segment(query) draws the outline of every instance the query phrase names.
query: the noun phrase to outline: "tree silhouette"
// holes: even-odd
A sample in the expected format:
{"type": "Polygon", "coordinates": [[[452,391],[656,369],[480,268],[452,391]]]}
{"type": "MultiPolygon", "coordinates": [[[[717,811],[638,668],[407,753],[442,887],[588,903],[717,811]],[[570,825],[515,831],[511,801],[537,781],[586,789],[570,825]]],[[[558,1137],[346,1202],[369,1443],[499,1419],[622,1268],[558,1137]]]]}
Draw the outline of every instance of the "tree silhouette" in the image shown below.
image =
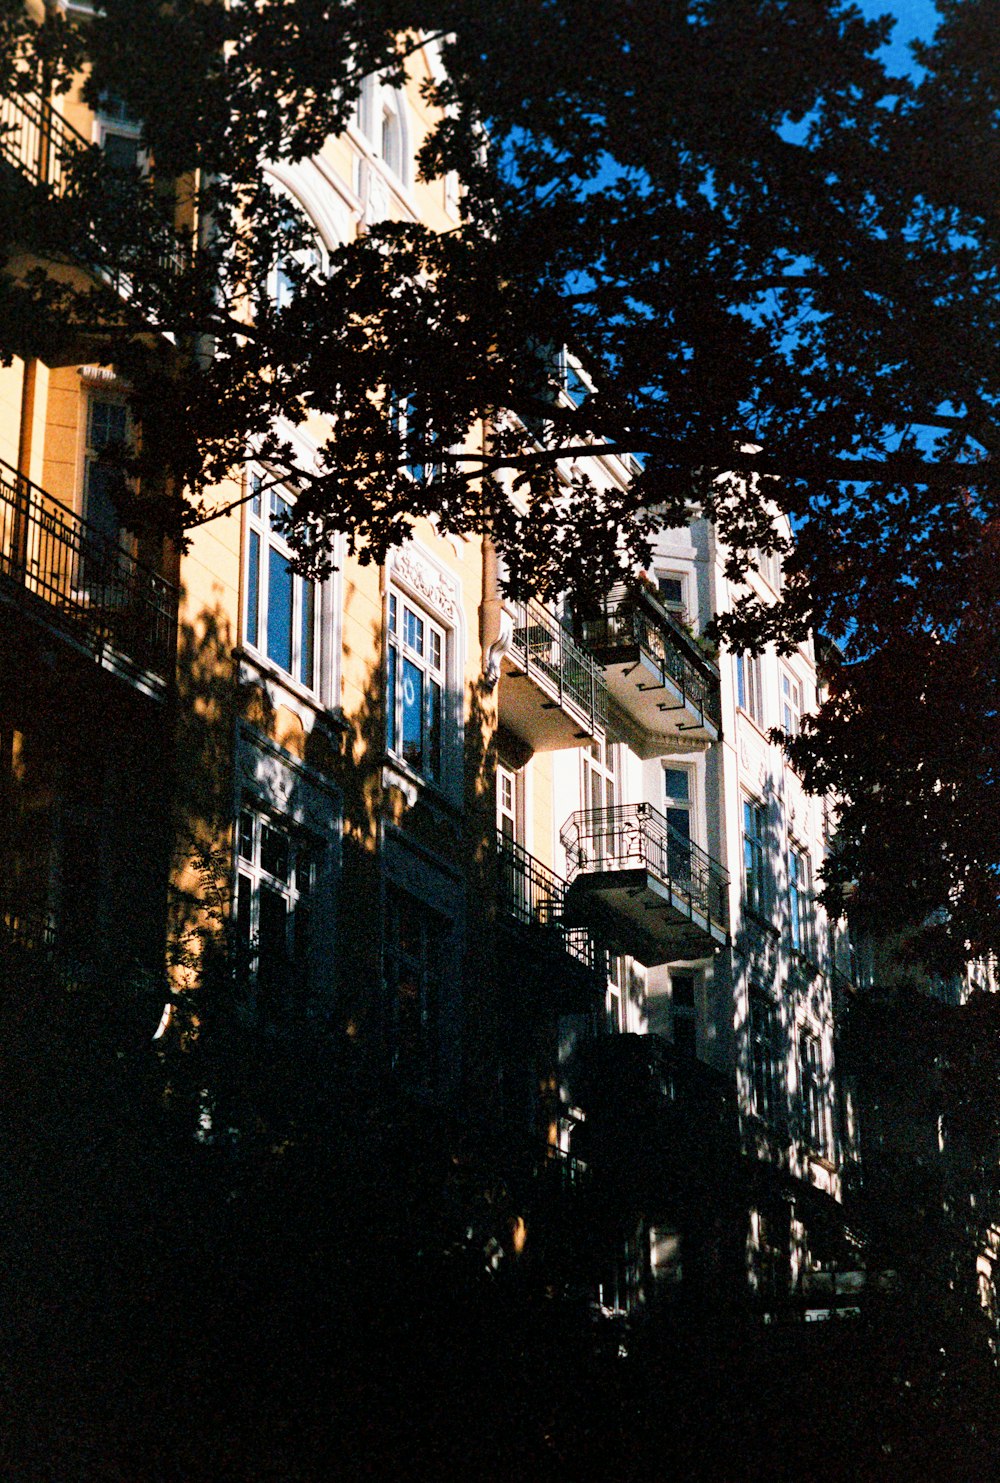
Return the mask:
{"type": "MultiPolygon", "coordinates": [[[[299,490],[290,536],[304,570],[324,571],[340,531],[365,560],[378,561],[425,514],[452,532],[489,531],[518,590],[596,592],[643,558],[650,528],[708,514],[732,552],[728,575],[738,583],[759,552],[782,546],[773,515],[787,511],[797,531],[777,604],[744,592],[719,630],[734,645],[791,644],[817,626],[845,646],[852,705],[834,704],[812,741],[826,746],[843,792],[882,808],[862,761],[870,728],[868,675],[891,672],[901,645],[906,686],[923,647],[942,659],[966,640],[963,532],[996,516],[996,212],[992,201],[1000,68],[986,0],[945,3],[919,79],[890,77],[876,55],[890,23],[865,21],[848,0],[737,0],[561,7],[520,0],[486,14],[466,0],[378,0],[229,8],[181,0],[110,0],[87,25],[22,26],[17,0],[3,0],[7,88],[66,87],[82,55],[91,64],[86,96],[119,95],[142,120],[153,166],[127,211],[108,212],[109,167],[90,151],[75,162],[62,215],[28,210],[5,175],[7,253],[74,223],[82,243],[136,269],[125,298],[44,271],[3,280],[3,350],[25,350],[44,324],[86,339],[89,358],[114,362],[129,383],[144,437],[130,461],[148,493],[132,522],[158,521],[178,535],[247,493],[243,473],[251,454],[299,490]],[[273,168],[307,159],[345,126],[366,75],[401,81],[409,70],[438,115],[418,155],[424,179],[455,170],[463,181],[462,216],[441,232],[415,221],[379,222],[317,263],[313,228],[275,187],[273,168]],[[331,435],[308,467],[275,427],[325,417],[331,435]],[[629,480],[607,483],[594,461],[603,452],[634,455],[629,480]],[[431,74],[419,43],[431,37],[445,68],[431,74]],[[163,267],[162,232],[178,234],[170,272],[163,267]],[[268,290],[279,263],[286,292],[268,290]]],[[[914,864],[913,910],[953,905],[953,889],[996,903],[990,875],[922,869],[925,815],[896,809],[874,827],[914,864]]],[[[980,748],[960,777],[964,806],[940,825],[952,866],[959,823],[997,814],[980,748]]],[[[870,830],[855,809],[840,821],[873,892],[882,877],[870,830]]],[[[970,714],[986,706],[996,669],[947,666],[970,714]]],[[[915,760],[933,790],[940,760],[918,729],[915,760]]],[[[997,860],[994,842],[977,836],[980,860],[997,860]]]]}

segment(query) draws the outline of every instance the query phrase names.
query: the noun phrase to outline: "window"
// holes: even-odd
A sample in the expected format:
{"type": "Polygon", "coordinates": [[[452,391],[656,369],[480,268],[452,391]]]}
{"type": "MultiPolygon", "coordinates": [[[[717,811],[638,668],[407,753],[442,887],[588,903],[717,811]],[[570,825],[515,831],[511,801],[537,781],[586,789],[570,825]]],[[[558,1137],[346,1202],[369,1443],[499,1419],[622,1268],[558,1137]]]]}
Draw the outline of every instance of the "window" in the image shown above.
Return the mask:
{"type": "Polygon", "coordinates": [[[619,790],[617,746],[597,738],[582,750],[582,798],[585,809],[604,814],[601,829],[592,835],[598,859],[614,858],[617,843],[613,810],[620,800],[619,790]]]}
{"type": "Polygon", "coordinates": [[[664,772],[666,803],[666,816],[668,824],[667,857],[667,871],[670,879],[682,883],[689,883],[691,878],[693,777],[690,769],[684,767],[666,766],[664,772]]]}
{"type": "Polygon", "coordinates": [[[270,297],[276,309],[281,310],[291,303],[304,280],[315,275],[323,266],[323,257],[321,247],[305,217],[290,201],[283,210],[277,230],[276,257],[269,286],[270,297]]]}
{"type": "Polygon", "coordinates": [[[670,971],[672,1017],[672,1038],[675,1049],[682,1055],[693,1058],[696,1053],[696,1024],[695,975],[693,971],[670,971]]]}
{"type": "Polygon", "coordinates": [[[755,990],[750,993],[749,1008],[751,1091],[753,1112],[761,1119],[772,1124],[779,1123],[784,1109],[781,1082],[778,1074],[780,1022],[776,1005],[761,992],[755,990]]]}
{"type": "Polygon", "coordinates": [[[766,874],[766,812],[762,803],[745,797],[743,803],[743,847],[744,901],[748,909],[762,916],[767,915],[768,901],[766,874]]]}
{"type": "Polygon", "coordinates": [[[127,489],[125,475],[113,459],[113,455],[127,449],[131,441],[130,419],[124,401],[94,396],[88,398],[84,476],[84,515],[89,525],[110,544],[117,544],[122,536],[118,502],[127,489]]]}
{"type": "Polygon", "coordinates": [[[823,1078],[821,1048],[818,1037],[807,1030],[799,1034],[799,1063],[801,1106],[804,1135],[810,1147],[817,1153],[825,1156],[828,1146],[826,1109],[823,1094],[823,1078]]]}
{"type": "Polygon", "coordinates": [[[497,827],[503,837],[512,841],[519,841],[521,836],[520,819],[521,814],[518,782],[518,774],[501,764],[497,768],[496,780],[497,796],[497,827]]]}
{"type": "Polygon", "coordinates": [[[764,710],[760,656],[739,653],[736,657],[737,699],[739,707],[758,725],[763,726],[764,710]]]}
{"type": "Polygon", "coordinates": [[[318,608],[316,583],[292,571],[292,553],[284,534],[294,503],[284,490],[267,486],[261,475],[252,475],[254,493],[249,508],[245,625],[247,642],[306,688],[317,689],[316,638],[318,608]]]}
{"type": "Polygon", "coordinates": [[[607,952],[605,956],[608,981],[607,1004],[606,1003],[608,1028],[611,1033],[623,1033],[627,1028],[628,978],[626,959],[623,955],[607,952]]]}
{"type": "Polygon", "coordinates": [[[391,592],[389,598],[386,710],[387,742],[390,750],[416,772],[432,782],[443,782],[443,741],[447,638],[444,630],[401,594],[391,592]]]}
{"type": "Polygon", "coordinates": [[[782,703],[782,726],[786,733],[792,737],[799,733],[802,710],[802,684],[788,672],[783,670],[781,677],[782,703]]]}
{"type": "Polygon", "coordinates": [[[238,934],[246,952],[256,993],[257,1018],[270,1023],[301,1004],[308,993],[310,930],[323,852],[322,845],[299,833],[285,821],[265,813],[248,801],[241,810],[238,823],[237,904],[238,934]]]}
{"type": "Polygon", "coordinates": [[[660,600],[665,609],[674,615],[682,622],[686,620],[687,610],[685,599],[685,585],[683,576],[675,573],[657,573],[657,586],[660,600]]]}
{"type": "Polygon", "coordinates": [[[145,169],[146,157],[141,142],[142,127],[140,122],[130,114],[125,101],[115,94],[103,93],[98,108],[99,142],[106,161],[116,176],[120,176],[123,182],[137,177],[145,169]]]}
{"type": "Polygon", "coordinates": [[[390,888],[386,903],[385,974],[390,1004],[389,1047],[392,1067],[411,1089],[430,1091],[439,1080],[440,1017],[449,930],[447,922],[414,898],[390,888]]]}
{"type": "Polygon", "coordinates": [[[814,938],[813,907],[811,889],[811,869],[809,856],[797,846],[790,845],[788,859],[789,909],[791,945],[794,950],[811,957],[814,951],[814,938]]]}
{"type": "Polygon", "coordinates": [[[781,556],[779,552],[775,550],[765,552],[756,548],[752,554],[752,566],[776,592],[780,592],[782,583],[782,573],[781,556]]]}

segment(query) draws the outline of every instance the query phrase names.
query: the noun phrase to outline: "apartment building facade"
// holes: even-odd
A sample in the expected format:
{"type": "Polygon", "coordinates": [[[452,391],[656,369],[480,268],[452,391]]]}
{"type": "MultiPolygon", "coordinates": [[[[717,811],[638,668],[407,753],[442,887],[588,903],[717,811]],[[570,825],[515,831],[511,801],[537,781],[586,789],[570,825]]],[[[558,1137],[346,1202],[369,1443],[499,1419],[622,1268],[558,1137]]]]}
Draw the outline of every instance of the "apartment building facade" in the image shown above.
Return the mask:
{"type": "MultiPolygon", "coordinates": [[[[737,1292],[746,1276],[760,1312],[807,1306],[812,1278],[833,1263],[844,1149],[834,1067],[833,1000],[844,945],[813,899],[826,842],[822,801],[807,796],[769,729],[794,730],[818,693],[814,653],[716,656],[702,634],[733,599],[714,529],[704,521],[659,535],[651,568],[589,610],[508,600],[489,541],[446,537],[424,520],[381,568],[339,551],[332,576],[315,582],[295,571],[284,518],[295,496],[250,449],[244,480],[218,492],[228,512],[192,530],[183,552],[121,524],[111,450],[137,435],[115,366],[90,364],[80,338],[29,324],[12,364],[0,369],[2,680],[3,912],[8,934],[50,947],[76,985],[129,974],[149,987],[135,1014],[149,1037],[179,1035],[177,1007],[204,985],[208,963],[227,953],[241,963],[238,1032],[267,1040],[321,1020],[364,1073],[399,1095],[496,1135],[526,1174],[516,1193],[525,1209],[512,1249],[531,1262],[540,1189],[562,1191],[594,1228],[584,1246],[586,1279],[605,1308],[628,1311],[690,1290],[737,1292]],[[586,1191],[599,1183],[609,1194],[599,1212],[586,1191]]],[[[415,55],[407,89],[369,81],[346,133],[310,159],[271,170],[272,189],[309,225],[318,272],[326,254],[387,217],[448,229],[459,209],[453,181],[416,181],[413,161],[430,121],[420,88],[438,65],[431,45],[415,55]]],[[[141,170],[140,127],[114,99],[93,114],[73,91],[64,97],[5,99],[2,164],[11,191],[57,198],[63,158],[91,144],[141,170]]],[[[129,276],[95,250],[72,270],[127,295],[129,276]]],[[[309,463],[330,429],[309,421],[277,430],[309,463]]],[[[771,556],[747,580],[776,593],[781,571],[771,556]]],[[[277,306],[295,287],[277,263],[267,290],[277,306]]],[[[54,261],[37,251],[7,261],[12,275],[54,261]]],[[[600,460],[602,480],[628,479],[625,460],[600,460]]],[[[581,375],[564,356],[562,395],[571,397],[581,375]]]]}

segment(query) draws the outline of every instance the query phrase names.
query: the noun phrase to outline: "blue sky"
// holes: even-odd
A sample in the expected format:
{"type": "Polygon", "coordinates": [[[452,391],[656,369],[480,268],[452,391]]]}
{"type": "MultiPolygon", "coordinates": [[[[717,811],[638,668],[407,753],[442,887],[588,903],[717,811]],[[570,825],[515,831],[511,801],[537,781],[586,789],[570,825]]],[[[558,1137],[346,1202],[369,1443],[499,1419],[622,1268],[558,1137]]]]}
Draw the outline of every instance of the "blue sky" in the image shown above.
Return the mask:
{"type": "Polygon", "coordinates": [[[886,49],[885,59],[893,71],[905,71],[911,69],[912,61],[906,45],[913,38],[929,39],[935,29],[938,17],[933,0],[856,0],[860,10],[869,18],[891,13],[896,19],[891,45],[886,49]]]}

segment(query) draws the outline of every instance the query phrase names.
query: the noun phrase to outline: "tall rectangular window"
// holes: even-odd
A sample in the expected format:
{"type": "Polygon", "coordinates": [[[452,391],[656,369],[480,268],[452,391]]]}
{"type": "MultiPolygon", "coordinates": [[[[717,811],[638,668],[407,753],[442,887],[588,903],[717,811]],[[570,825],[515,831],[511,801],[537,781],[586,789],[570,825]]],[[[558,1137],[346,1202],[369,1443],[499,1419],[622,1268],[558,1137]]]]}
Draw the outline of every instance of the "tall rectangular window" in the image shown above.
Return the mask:
{"type": "Polygon", "coordinates": [[[671,1023],[673,1044],[678,1053],[690,1058],[696,1055],[697,1033],[696,979],[694,971],[670,970],[671,998],[671,1023]]]}
{"type": "Polygon", "coordinates": [[[443,781],[444,703],[446,671],[447,639],[445,631],[401,594],[391,593],[389,599],[387,650],[386,720],[388,748],[417,773],[435,783],[443,781]]]}
{"type": "Polygon", "coordinates": [[[759,727],[764,725],[764,712],[761,665],[760,656],[739,653],[736,657],[737,701],[739,706],[759,727]]]}
{"type": "Polygon", "coordinates": [[[772,1125],[781,1125],[784,1113],[784,1091],[779,1073],[780,1055],[780,1025],[777,1006],[761,992],[752,990],[749,997],[749,1038],[752,1109],[758,1117],[772,1125]]]}
{"type": "Polygon", "coordinates": [[[293,553],[285,535],[293,506],[291,498],[280,488],[267,488],[261,475],[253,474],[253,496],[249,506],[245,611],[245,629],[247,642],[300,684],[313,691],[317,688],[316,659],[316,629],[318,609],[316,584],[293,570],[293,553]]]}
{"type": "Polygon", "coordinates": [[[90,526],[111,546],[120,540],[121,524],[118,503],[126,488],[125,475],[113,455],[127,449],[132,440],[128,412],[124,402],[104,397],[93,396],[88,399],[84,481],[84,516],[90,526]]]}
{"type": "Polygon", "coordinates": [[[818,1037],[809,1031],[801,1031],[799,1037],[799,1066],[801,1107],[804,1133],[809,1146],[817,1153],[825,1157],[828,1150],[827,1121],[823,1085],[823,1075],[821,1049],[818,1037]]]}
{"type": "Polygon", "coordinates": [[[322,845],[293,829],[286,821],[265,813],[248,800],[239,812],[237,850],[237,925],[256,992],[257,1016],[263,1022],[274,1022],[301,1005],[308,992],[312,916],[323,855],[322,845]]]}
{"type": "Polygon", "coordinates": [[[789,736],[794,736],[799,733],[803,705],[802,684],[787,671],[782,670],[781,677],[782,701],[782,727],[789,736]]]}
{"type": "Polygon", "coordinates": [[[450,924],[414,898],[393,888],[388,891],[386,906],[385,975],[389,996],[389,1045],[392,1067],[410,1089],[430,1091],[438,1084],[440,1072],[440,1018],[450,924]]]}
{"type": "Polygon", "coordinates": [[[666,803],[666,816],[668,824],[667,857],[668,878],[682,884],[690,883],[692,871],[692,809],[693,803],[692,772],[686,767],[666,766],[664,772],[666,803]]]}
{"type": "Polygon", "coordinates": [[[766,916],[769,905],[766,871],[766,812],[763,804],[746,796],[743,800],[743,858],[744,900],[747,908],[761,916],[766,916]]]}
{"type": "Polygon", "coordinates": [[[795,845],[790,845],[788,857],[789,910],[791,944],[793,949],[811,957],[815,949],[810,859],[806,853],[795,845]]]}

